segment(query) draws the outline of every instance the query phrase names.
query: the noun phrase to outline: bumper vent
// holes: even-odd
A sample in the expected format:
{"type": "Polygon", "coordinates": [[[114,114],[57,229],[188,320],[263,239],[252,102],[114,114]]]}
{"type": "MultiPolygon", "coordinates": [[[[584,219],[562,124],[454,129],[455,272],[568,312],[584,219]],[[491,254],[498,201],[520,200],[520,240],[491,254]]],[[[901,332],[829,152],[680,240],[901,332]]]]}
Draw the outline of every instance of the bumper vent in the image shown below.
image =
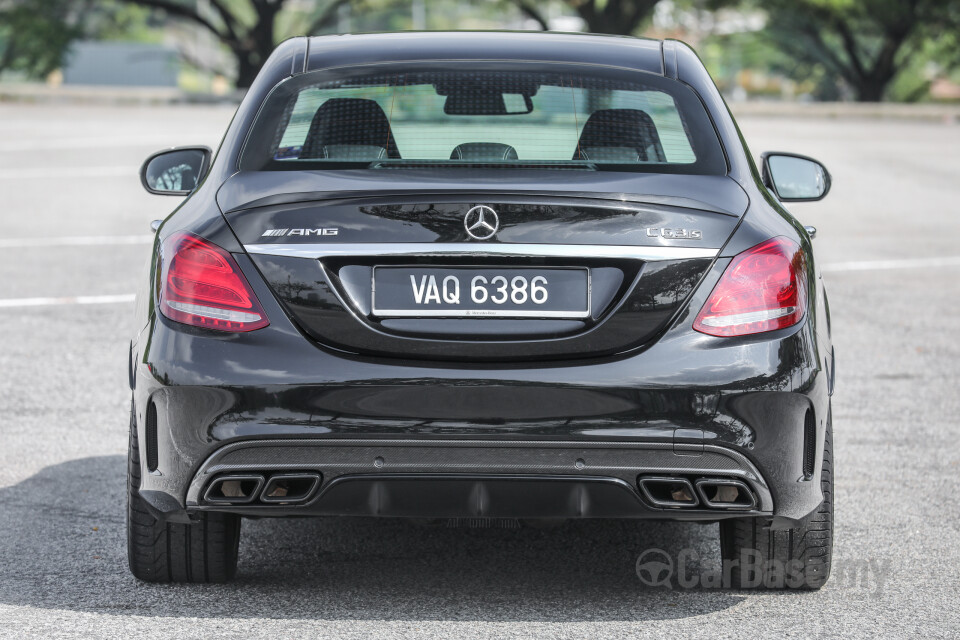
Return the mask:
{"type": "Polygon", "coordinates": [[[805,416],[804,429],[804,446],[803,473],[806,480],[812,479],[815,468],[817,441],[816,422],[813,410],[808,410],[805,416]]]}
{"type": "Polygon", "coordinates": [[[154,403],[151,399],[147,404],[145,427],[145,443],[147,466],[148,470],[152,472],[157,470],[158,466],[157,420],[157,410],[154,403]]]}

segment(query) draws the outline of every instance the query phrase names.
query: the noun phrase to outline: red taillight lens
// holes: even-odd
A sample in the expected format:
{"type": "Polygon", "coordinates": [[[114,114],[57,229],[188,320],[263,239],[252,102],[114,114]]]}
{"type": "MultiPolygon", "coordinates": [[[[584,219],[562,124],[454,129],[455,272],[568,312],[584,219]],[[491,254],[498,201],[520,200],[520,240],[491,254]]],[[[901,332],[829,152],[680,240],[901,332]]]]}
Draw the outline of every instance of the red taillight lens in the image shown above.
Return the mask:
{"type": "Polygon", "coordinates": [[[172,320],[194,326],[232,332],[245,332],[269,326],[269,322],[259,302],[232,256],[220,247],[200,237],[186,233],[176,233],[167,239],[163,246],[162,285],[160,293],[160,312],[172,320]]]}
{"type": "Polygon", "coordinates": [[[777,237],[753,247],[737,255],[728,266],[695,320],[693,328],[705,334],[722,337],[740,336],[786,328],[797,324],[804,316],[806,305],[805,268],[803,253],[796,243],[786,237],[777,237]]]}

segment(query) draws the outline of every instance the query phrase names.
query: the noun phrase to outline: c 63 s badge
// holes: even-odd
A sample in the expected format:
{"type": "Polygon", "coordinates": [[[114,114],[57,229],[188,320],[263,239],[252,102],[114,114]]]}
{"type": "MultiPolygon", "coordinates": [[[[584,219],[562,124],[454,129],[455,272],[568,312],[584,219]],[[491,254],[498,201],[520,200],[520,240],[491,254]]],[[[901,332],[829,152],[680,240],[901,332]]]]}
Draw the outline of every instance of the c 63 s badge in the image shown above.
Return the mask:
{"type": "Polygon", "coordinates": [[[693,240],[697,240],[702,239],[702,230],[685,229],[681,228],[676,229],[664,228],[646,228],[646,235],[649,237],[661,237],[665,239],[675,239],[680,240],[684,239],[693,240]]]}

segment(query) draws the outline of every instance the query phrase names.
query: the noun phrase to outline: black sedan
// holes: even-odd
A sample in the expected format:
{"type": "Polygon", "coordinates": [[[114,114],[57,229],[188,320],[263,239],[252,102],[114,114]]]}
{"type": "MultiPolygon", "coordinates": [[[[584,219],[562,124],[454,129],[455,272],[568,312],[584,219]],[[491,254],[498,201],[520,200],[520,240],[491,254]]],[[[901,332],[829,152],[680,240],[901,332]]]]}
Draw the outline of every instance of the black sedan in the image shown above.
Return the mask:
{"type": "Polygon", "coordinates": [[[811,246],[814,229],[801,226],[780,203],[822,198],[830,188],[829,173],[815,160],[787,153],[766,153],[758,171],[720,94],[694,52],[680,42],[564,34],[484,32],[326,36],[288,40],[274,52],[241,103],[216,155],[201,146],[155,153],[143,166],[142,181],[150,192],[189,196],[159,227],[138,303],[130,351],[129,562],[136,577],[155,582],[220,582],[234,577],[242,517],[373,516],[439,521],[466,518],[536,521],[579,518],[670,519],[720,523],[721,548],[736,586],[819,588],[830,575],[833,523],[831,396],[835,371],[827,299],[811,246]]]}

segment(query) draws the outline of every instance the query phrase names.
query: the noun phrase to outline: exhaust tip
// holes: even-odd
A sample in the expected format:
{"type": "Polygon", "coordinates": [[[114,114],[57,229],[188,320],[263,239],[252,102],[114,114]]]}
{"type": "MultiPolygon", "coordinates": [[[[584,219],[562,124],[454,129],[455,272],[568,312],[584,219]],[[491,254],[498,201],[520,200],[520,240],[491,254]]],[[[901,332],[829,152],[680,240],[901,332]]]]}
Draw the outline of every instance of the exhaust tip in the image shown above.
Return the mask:
{"type": "Polygon", "coordinates": [[[288,504],[305,502],[312,497],[321,480],[320,473],[291,473],[289,474],[276,474],[271,476],[260,496],[261,502],[272,504],[288,504]]]}
{"type": "Polygon", "coordinates": [[[697,495],[690,481],[684,478],[672,477],[640,477],[637,484],[645,498],[657,507],[676,508],[688,508],[697,506],[699,502],[697,495]]]}
{"type": "Polygon", "coordinates": [[[260,475],[223,475],[213,480],[204,495],[204,501],[213,504],[244,504],[249,503],[256,499],[264,483],[264,477],[260,475]]]}
{"type": "Polygon", "coordinates": [[[726,479],[699,479],[696,483],[696,488],[698,493],[706,506],[719,509],[741,509],[748,510],[756,507],[756,500],[753,493],[745,483],[738,480],[726,479]]]}

